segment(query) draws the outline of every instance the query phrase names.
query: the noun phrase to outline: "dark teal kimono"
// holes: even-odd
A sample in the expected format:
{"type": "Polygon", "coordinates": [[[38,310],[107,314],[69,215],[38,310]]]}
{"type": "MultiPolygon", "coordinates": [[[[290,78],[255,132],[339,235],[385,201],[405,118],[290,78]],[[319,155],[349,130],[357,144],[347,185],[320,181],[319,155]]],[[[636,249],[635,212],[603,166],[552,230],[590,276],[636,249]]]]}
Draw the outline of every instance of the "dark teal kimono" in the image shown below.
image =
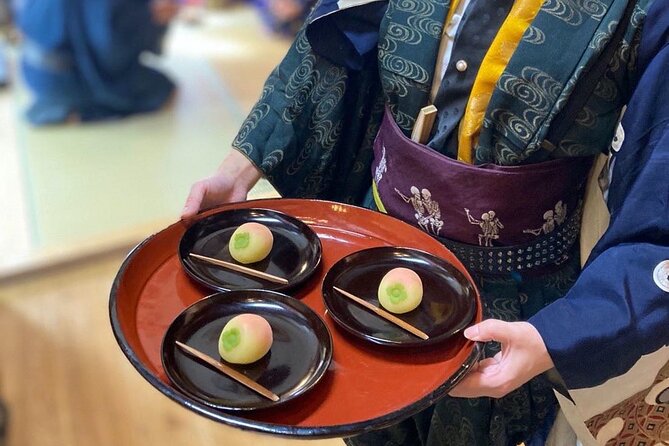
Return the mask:
{"type": "MultiPolygon", "coordinates": [[[[350,30],[346,20],[332,19],[347,11],[323,0],[281,64],[271,74],[258,101],[232,144],[260,167],[283,197],[323,198],[370,206],[372,144],[386,103],[390,106],[396,121],[408,136],[420,108],[427,104],[435,67],[435,60],[450,1],[410,0],[391,0],[381,23],[377,51],[358,53],[346,38],[350,30]],[[340,63],[336,53],[348,53],[353,63],[340,63]]],[[[629,96],[636,65],[636,51],[649,0],[638,0],[626,26],[624,36],[608,61],[604,59],[605,72],[587,92],[579,88],[579,81],[593,68],[624,15],[628,0],[546,0],[499,80],[487,110],[476,151],[476,163],[514,165],[561,157],[592,155],[608,151],[622,107],[629,96]],[[574,95],[587,95],[557,142],[545,143],[560,112],[574,95]]],[[[445,398],[431,408],[394,427],[346,440],[353,445],[480,445],[541,444],[555,412],[555,400],[550,386],[539,378],[499,400],[483,398],[473,400],[445,398]]],[[[475,277],[483,298],[485,316],[506,320],[525,320],[569,291],[580,270],[576,246],[570,258],[557,271],[541,276],[510,275],[493,277],[479,275],[475,277]]],[[[486,349],[489,356],[497,352],[497,345],[489,344],[486,349]]]]}

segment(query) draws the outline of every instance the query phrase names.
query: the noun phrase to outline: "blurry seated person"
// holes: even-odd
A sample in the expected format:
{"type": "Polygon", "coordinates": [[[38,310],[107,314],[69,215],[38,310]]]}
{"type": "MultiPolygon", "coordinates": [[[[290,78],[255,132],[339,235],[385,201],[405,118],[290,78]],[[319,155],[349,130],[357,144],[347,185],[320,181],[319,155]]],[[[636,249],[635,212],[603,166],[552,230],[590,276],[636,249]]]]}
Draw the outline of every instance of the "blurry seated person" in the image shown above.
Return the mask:
{"type": "Polygon", "coordinates": [[[168,101],[174,90],[174,84],[163,74],[141,63],[140,56],[144,51],[159,52],[161,41],[170,20],[177,12],[176,4],[171,0],[18,0],[16,7],[16,24],[23,35],[22,61],[21,66],[24,79],[34,95],[34,101],[27,113],[28,120],[35,125],[55,124],[70,120],[90,121],[124,117],[132,114],[155,111],[168,101]]]}

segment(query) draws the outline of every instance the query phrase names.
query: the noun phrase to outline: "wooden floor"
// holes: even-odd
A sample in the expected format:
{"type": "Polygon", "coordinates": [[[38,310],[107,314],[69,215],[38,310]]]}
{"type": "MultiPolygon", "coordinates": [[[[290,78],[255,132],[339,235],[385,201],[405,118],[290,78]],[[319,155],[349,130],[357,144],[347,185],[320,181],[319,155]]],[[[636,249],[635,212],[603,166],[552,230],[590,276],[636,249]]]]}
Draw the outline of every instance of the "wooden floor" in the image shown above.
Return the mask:
{"type": "MultiPolygon", "coordinates": [[[[107,308],[110,285],[124,255],[119,253],[41,274],[37,277],[27,277],[0,286],[0,396],[10,408],[10,428],[7,446],[183,446],[229,446],[236,445],[277,446],[302,445],[304,441],[273,437],[246,432],[213,422],[186,410],[158,392],[137,373],[118,348],[110,328],[107,308]]],[[[309,441],[309,446],[342,446],[341,439],[309,441]]]]}

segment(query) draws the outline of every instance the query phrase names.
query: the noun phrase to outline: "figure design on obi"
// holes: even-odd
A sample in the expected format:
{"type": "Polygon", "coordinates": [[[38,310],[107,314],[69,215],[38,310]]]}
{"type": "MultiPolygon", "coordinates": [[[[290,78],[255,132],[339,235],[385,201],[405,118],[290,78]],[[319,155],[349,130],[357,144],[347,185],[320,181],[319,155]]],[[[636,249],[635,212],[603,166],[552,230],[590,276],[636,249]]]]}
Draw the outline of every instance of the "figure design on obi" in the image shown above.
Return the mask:
{"type": "Polygon", "coordinates": [[[504,229],[504,226],[496,215],[496,213],[492,210],[485,212],[481,215],[481,220],[478,220],[471,216],[469,209],[465,208],[466,215],[470,223],[477,225],[480,227],[483,233],[478,235],[479,246],[493,247],[493,240],[499,239],[499,235],[500,229],[504,229]]]}
{"type": "Polygon", "coordinates": [[[561,225],[565,221],[567,213],[567,206],[560,200],[555,206],[553,210],[546,211],[543,216],[544,222],[541,227],[534,229],[529,229],[523,230],[523,233],[528,233],[537,236],[542,234],[547,234],[553,231],[556,227],[561,225]]]}
{"type": "Polygon", "coordinates": [[[396,187],[395,190],[405,202],[411,204],[414,208],[415,212],[414,216],[420,228],[426,232],[433,235],[438,235],[444,224],[441,218],[441,212],[439,203],[432,199],[432,194],[428,189],[424,188],[420,190],[415,186],[411,186],[411,197],[406,196],[400,192],[396,187]]]}

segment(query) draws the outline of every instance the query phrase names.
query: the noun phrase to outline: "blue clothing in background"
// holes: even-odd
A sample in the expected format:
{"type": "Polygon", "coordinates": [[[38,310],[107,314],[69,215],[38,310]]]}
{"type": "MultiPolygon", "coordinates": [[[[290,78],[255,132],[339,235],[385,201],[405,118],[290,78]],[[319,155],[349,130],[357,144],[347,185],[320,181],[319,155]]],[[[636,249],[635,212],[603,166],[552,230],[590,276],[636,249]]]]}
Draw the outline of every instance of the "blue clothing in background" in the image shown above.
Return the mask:
{"type": "Polygon", "coordinates": [[[21,66],[24,79],[36,98],[26,114],[33,124],[60,123],[73,114],[86,121],[124,117],[131,114],[154,111],[167,102],[175,85],[163,74],[141,63],[140,56],[145,51],[158,52],[165,28],[152,21],[150,0],[22,0],[17,8],[16,24],[24,36],[21,66]]]}

